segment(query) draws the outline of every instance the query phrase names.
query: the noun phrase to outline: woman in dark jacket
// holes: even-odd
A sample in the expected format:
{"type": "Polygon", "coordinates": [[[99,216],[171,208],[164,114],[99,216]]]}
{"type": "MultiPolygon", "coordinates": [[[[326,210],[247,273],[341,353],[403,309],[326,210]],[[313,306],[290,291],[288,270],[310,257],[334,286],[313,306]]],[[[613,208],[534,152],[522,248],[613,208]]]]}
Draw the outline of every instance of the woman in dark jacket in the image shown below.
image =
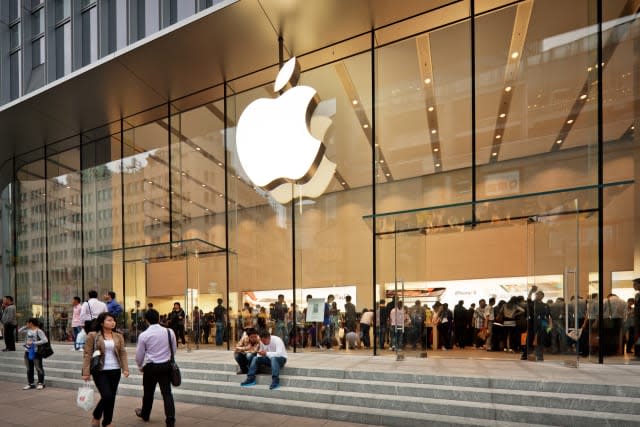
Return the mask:
{"type": "Polygon", "coordinates": [[[99,427],[101,418],[103,427],[111,426],[117,390],[122,373],[125,377],[129,376],[128,364],[124,338],[121,334],[114,331],[116,324],[115,318],[110,314],[105,312],[100,314],[97,319],[97,326],[98,332],[91,332],[87,337],[84,348],[84,356],[82,374],[83,380],[88,381],[91,374],[102,399],[93,411],[91,425],[95,427],[99,427]],[[100,364],[96,372],[90,373],[90,363],[95,351],[100,353],[100,364]]]}

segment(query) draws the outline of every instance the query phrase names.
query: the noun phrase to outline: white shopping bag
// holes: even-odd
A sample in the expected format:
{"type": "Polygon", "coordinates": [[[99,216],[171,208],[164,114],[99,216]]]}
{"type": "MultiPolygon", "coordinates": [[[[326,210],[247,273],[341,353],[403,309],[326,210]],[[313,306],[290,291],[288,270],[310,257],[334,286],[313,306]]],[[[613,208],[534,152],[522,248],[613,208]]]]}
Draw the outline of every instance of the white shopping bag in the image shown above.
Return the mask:
{"type": "Polygon", "coordinates": [[[92,386],[86,381],[84,385],[78,388],[77,398],[76,400],[77,406],[87,411],[93,408],[94,404],[94,391],[92,386]]]}

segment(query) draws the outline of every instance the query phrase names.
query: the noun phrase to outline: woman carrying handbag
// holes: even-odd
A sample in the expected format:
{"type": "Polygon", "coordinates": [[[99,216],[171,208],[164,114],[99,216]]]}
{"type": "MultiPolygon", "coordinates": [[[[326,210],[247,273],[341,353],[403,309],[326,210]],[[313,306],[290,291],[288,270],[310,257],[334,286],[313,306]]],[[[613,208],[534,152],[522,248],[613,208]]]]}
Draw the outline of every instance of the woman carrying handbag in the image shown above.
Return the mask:
{"type": "Polygon", "coordinates": [[[115,332],[116,322],[112,315],[106,312],[100,314],[97,319],[97,332],[91,332],[87,337],[84,347],[84,356],[82,372],[82,378],[87,382],[92,375],[96,387],[100,393],[101,399],[93,412],[91,424],[94,427],[99,427],[101,418],[103,427],[112,426],[112,420],[117,390],[122,373],[125,377],[129,376],[127,356],[124,337],[119,333],[115,332]],[[90,363],[95,355],[97,363],[90,363]]]}

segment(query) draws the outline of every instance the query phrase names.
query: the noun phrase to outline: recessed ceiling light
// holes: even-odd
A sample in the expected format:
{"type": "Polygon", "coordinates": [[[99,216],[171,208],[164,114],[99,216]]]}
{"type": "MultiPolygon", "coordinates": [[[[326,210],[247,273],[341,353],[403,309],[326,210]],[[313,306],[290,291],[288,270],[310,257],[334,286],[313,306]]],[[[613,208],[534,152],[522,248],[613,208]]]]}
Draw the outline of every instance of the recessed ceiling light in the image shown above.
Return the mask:
{"type": "Polygon", "coordinates": [[[223,165],[222,162],[218,162],[218,165],[221,166],[223,165]]]}
{"type": "Polygon", "coordinates": [[[196,150],[199,151],[202,149],[200,147],[196,147],[196,150]]]}
{"type": "Polygon", "coordinates": [[[67,184],[66,188],[69,189],[72,187],[68,185],[67,184]]]}
{"type": "Polygon", "coordinates": [[[633,130],[635,129],[635,126],[632,125],[630,129],[633,130]]]}
{"type": "Polygon", "coordinates": [[[512,87],[510,86],[505,87],[505,92],[510,92],[512,89],[512,87]]]}
{"type": "Polygon", "coordinates": [[[424,81],[425,84],[429,84],[431,83],[431,79],[430,78],[426,78],[424,81]]]}
{"type": "Polygon", "coordinates": [[[497,156],[498,153],[496,152],[492,152],[492,156],[495,156],[493,157],[497,156]]]}
{"type": "Polygon", "coordinates": [[[209,211],[209,209],[207,208],[205,208],[205,211],[209,211]]]}
{"type": "Polygon", "coordinates": [[[589,72],[591,72],[593,68],[592,67],[588,67],[587,70],[589,72]]]}
{"type": "Polygon", "coordinates": [[[182,172],[181,174],[182,176],[186,176],[186,172],[182,172]]]}
{"type": "Polygon", "coordinates": [[[587,95],[586,94],[582,94],[580,97],[581,100],[583,100],[587,98],[587,95]]]}
{"type": "Polygon", "coordinates": [[[206,184],[201,184],[202,187],[206,187],[206,184]]]}
{"type": "Polygon", "coordinates": [[[520,55],[519,54],[518,52],[514,52],[511,54],[511,58],[515,59],[516,58],[520,55]]]}
{"type": "Polygon", "coordinates": [[[379,144],[377,143],[376,142],[375,147],[379,147],[379,144]]]}
{"type": "Polygon", "coordinates": [[[166,209],[166,207],[165,206],[161,206],[162,209],[166,209]]]}
{"type": "Polygon", "coordinates": [[[353,101],[352,99],[352,104],[355,105],[359,104],[358,103],[358,100],[354,99],[353,101]]]}
{"type": "Polygon", "coordinates": [[[388,177],[390,176],[390,173],[388,173],[384,174],[388,177]]]}
{"type": "Polygon", "coordinates": [[[193,203],[193,201],[191,200],[189,200],[189,203],[193,203]]]}
{"type": "Polygon", "coordinates": [[[223,197],[223,193],[222,195],[221,193],[217,196],[222,197],[223,197]]]}
{"type": "Polygon", "coordinates": [[[562,139],[558,139],[557,141],[556,139],[556,144],[560,144],[564,141],[562,139]]]}
{"type": "Polygon", "coordinates": [[[439,147],[438,149],[437,147],[433,149],[434,152],[438,152],[439,151],[439,147]]]}
{"type": "Polygon", "coordinates": [[[506,113],[502,113],[498,116],[501,118],[505,118],[506,117],[506,113]]]}
{"type": "Polygon", "coordinates": [[[573,119],[569,119],[568,121],[567,119],[567,124],[571,124],[575,121],[573,119]]]}
{"type": "Polygon", "coordinates": [[[501,135],[499,134],[494,137],[497,139],[501,139],[501,135]]]}
{"type": "Polygon", "coordinates": [[[154,218],[154,221],[158,221],[158,218],[154,218]]]}
{"type": "Polygon", "coordinates": [[[364,124],[363,127],[364,128],[366,129],[370,126],[368,124],[364,124]]]}
{"type": "Polygon", "coordinates": [[[432,112],[434,109],[433,105],[432,107],[431,105],[428,109],[429,112],[432,112]]]}
{"type": "Polygon", "coordinates": [[[346,185],[346,183],[345,182],[341,182],[342,185],[346,185]]]}
{"type": "Polygon", "coordinates": [[[384,160],[381,160],[378,162],[383,163],[384,163],[384,160]]]}
{"type": "Polygon", "coordinates": [[[149,184],[153,184],[153,181],[148,181],[149,184]]]}
{"type": "Polygon", "coordinates": [[[437,130],[436,129],[432,129],[431,132],[432,134],[436,134],[437,132],[437,130]]]}
{"type": "Polygon", "coordinates": [[[440,163],[436,163],[435,166],[436,168],[440,167],[440,163]]]}

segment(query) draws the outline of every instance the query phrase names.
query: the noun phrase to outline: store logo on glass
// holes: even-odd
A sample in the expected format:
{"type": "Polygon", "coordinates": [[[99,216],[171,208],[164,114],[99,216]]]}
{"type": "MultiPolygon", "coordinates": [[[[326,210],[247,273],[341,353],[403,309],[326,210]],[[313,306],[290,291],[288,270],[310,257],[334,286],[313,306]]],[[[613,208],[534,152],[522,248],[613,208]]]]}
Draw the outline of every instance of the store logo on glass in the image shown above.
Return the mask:
{"type": "Polygon", "coordinates": [[[308,86],[295,86],[299,77],[299,66],[294,56],[287,62],[278,73],[274,86],[274,92],[279,92],[289,81],[293,87],[274,99],[268,98],[260,98],[249,104],[241,115],[237,126],[236,143],[239,160],[245,172],[254,185],[270,192],[271,196],[280,203],[286,203],[295,197],[318,197],[325,191],[337,166],[326,158],[322,140],[332,123],[331,117],[335,115],[336,107],[335,99],[316,104],[315,100],[316,90],[308,86]]]}

